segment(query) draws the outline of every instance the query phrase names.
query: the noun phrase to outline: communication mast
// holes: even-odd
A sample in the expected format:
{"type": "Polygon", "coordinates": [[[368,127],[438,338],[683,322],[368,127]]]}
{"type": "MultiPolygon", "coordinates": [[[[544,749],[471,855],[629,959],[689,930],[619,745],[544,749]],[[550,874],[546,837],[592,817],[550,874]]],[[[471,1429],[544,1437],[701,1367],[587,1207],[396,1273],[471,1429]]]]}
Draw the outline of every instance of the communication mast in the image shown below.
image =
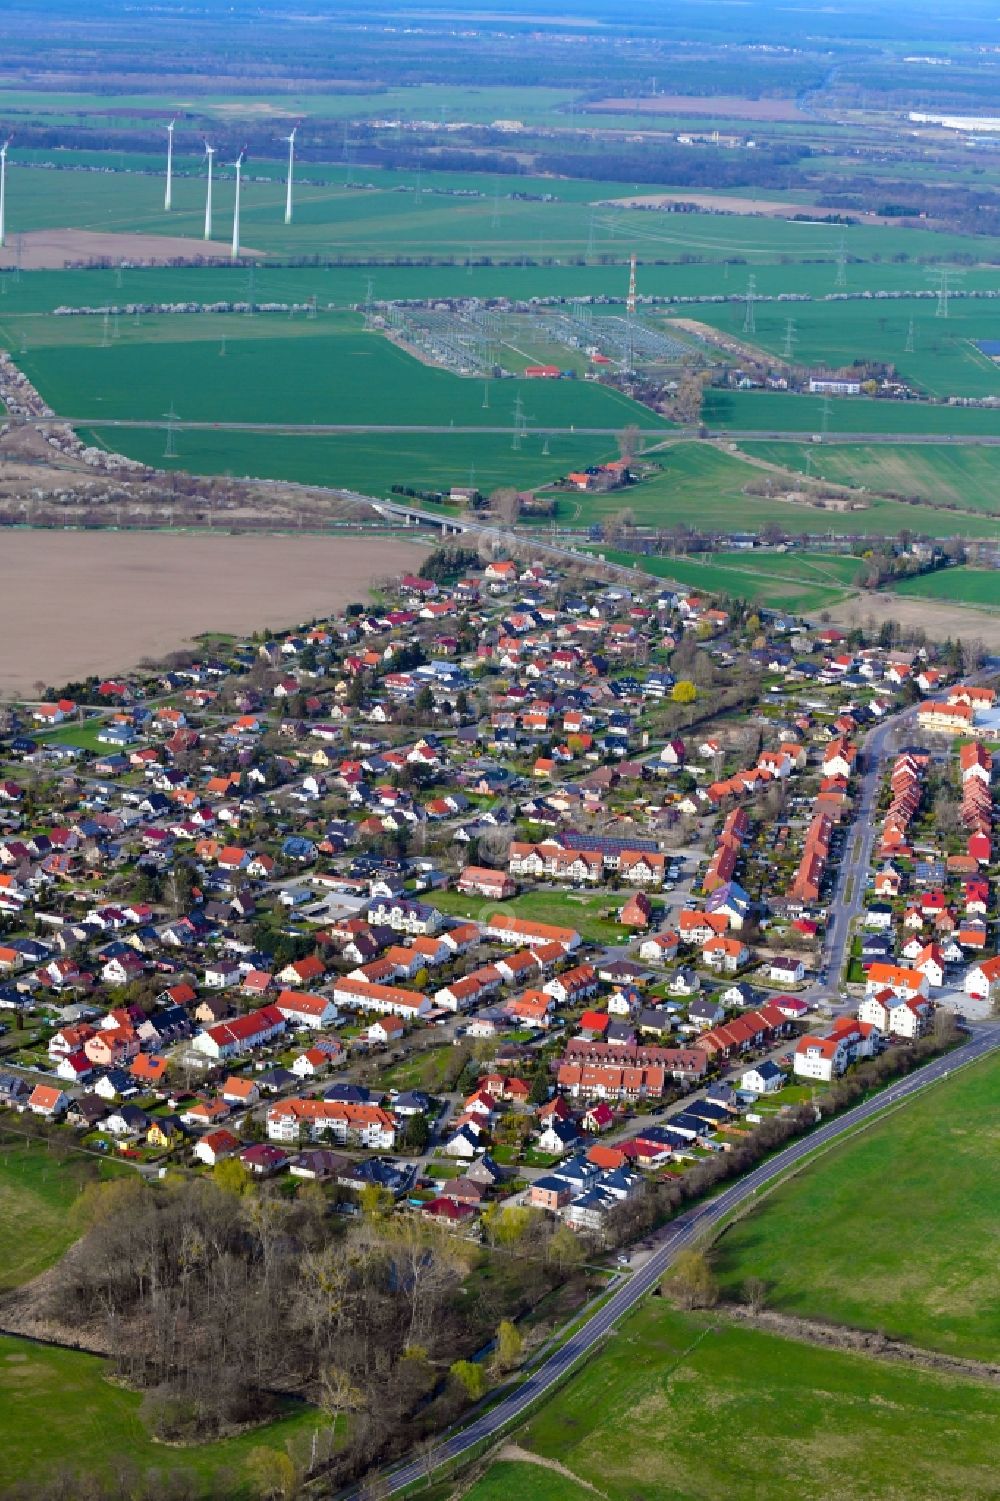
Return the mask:
{"type": "Polygon", "coordinates": [[[630,271],[629,286],[626,306],[627,314],[630,319],[635,316],[636,308],[636,255],[634,251],[630,256],[630,271]]]}

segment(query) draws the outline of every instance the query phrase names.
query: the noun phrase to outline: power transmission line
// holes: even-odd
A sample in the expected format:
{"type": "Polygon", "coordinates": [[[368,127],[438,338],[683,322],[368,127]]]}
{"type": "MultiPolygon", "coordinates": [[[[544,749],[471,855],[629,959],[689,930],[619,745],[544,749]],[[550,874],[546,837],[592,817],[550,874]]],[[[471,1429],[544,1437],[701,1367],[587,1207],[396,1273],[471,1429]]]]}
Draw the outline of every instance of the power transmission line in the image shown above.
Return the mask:
{"type": "Polygon", "coordinates": [[[178,417],[172,405],[169,412],[164,415],[166,419],[166,439],[163,458],[173,459],[177,457],[176,434],[176,428],[178,417]]]}
{"type": "Polygon", "coordinates": [[[754,334],[756,330],[755,325],[755,300],[756,278],[754,274],[750,274],[746,293],[745,314],[743,329],[744,333],[754,334]]]}

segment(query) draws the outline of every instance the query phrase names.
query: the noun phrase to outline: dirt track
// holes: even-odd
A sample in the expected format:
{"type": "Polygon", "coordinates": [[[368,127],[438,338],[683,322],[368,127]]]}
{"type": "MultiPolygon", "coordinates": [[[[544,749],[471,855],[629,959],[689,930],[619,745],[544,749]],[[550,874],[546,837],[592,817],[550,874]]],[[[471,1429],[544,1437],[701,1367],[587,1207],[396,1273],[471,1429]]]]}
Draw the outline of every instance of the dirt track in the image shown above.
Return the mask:
{"type": "MultiPolygon", "coordinates": [[[[225,243],[164,235],[115,233],[70,229],[52,229],[8,236],[6,248],[0,250],[0,268],[12,268],[20,263],[21,269],[61,269],[69,265],[107,261],[137,265],[165,264],[179,260],[229,260],[230,247],[225,243]]],[[[241,256],[260,257],[264,252],[241,246],[241,256]]]]}
{"type": "Polygon", "coordinates": [[[290,626],[364,598],[372,579],[418,568],[426,549],[399,539],[272,535],[242,536],[159,532],[5,531],[0,554],[0,695],[30,695],[37,680],[55,686],[94,673],[108,675],[189,645],[192,637],[208,630],[247,632],[257,628],[290,626]]]}

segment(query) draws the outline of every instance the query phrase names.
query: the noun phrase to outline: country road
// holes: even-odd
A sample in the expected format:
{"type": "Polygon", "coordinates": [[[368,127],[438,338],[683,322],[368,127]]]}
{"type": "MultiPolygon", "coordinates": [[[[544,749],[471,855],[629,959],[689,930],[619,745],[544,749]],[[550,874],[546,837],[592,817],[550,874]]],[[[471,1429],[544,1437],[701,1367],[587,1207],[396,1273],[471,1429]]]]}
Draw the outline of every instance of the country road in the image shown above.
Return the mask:
{"type": "MultiPolygon", "coordinates": [[[[677,1217],[663,1232],[660,1245],[641,1268],[523,1383],[461,1429],[442,1439],[432,1454],[391,1469],[385,1476],[387,1494],[396,1494],[424,1479],[432,1468],[438,1468],[499,1435],[510,1424],[523,1417],[536,1401],[555,1386],[586,1353],[594,1349],[656,1285],[681,1251],[689,1247],[714,1226],[817,1149],[860,1126],[878,1118],[963,1065],[987,1055],[1000,1044],[1000,1024],[990,1022],[959,1047],[792,1144],[709,1202],[677,1217]]],[[[362,1494],[360,1487],[349,1492],[351,1501],[362,1494]]]]}

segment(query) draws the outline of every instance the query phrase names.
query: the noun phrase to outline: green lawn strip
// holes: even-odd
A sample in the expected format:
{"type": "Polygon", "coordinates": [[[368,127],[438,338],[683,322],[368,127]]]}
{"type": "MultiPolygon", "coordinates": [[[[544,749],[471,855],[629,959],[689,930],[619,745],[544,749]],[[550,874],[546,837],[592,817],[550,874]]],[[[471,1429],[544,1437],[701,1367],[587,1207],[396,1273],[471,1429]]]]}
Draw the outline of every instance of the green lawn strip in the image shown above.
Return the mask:
{"type": "MultiPolygon", "coordinates": [[[[748,1472],[765,1477],[768,1501],[889,1500],[905,1494],[909,1501],[987,1494],[992,1483],[992,1458],[1000,1438],[1000,1400],[994,1390],[968,1382],[791,1341],[702,1315],[683,1315],[656,1299],[646,1302],[514,1437],[520,1444],[557,1461],[613,1501],[682,1501],[750,1494],[748,1472]]],[[[472,1488],[470,1499],[492,1495],[472,1488]]]]}
{"type": "Polygon", "coordinates": [[[193,1446],[167,1446],[153,1442],[139,1417],[142,1396],[106,1380],[108,1364],[99,1357],[55,1347],[40,1346],[14,1337],[0,1336],[0,1438],[5,1482],[23,1481],[65,1467],[86,1472],[108,1473],[118,1461],[140,1468],[188,1472],[198,1492],[211,1482],[236,1499],[248,1495],[243,1469],[248,1453],[259,1444],[282,1450],[287,1440],[325,1421],[310,1406],[288,1402],[283,1416],[268,1425],[230,1439],[193,1446]]]}
{"type": "Polygon", "coordinates": [[[996,1359],[1000,1341],[1000,1299],[997,1286],[995,1232],[1000,1216],[1000,1136],[991,1111],[1000,1077],[1000,1063],[992,1059],[960,1071],[884,1121],[823,1154],[786,1184],[772,1191],[758,1210],[734,1223],[717,1242],[714,1255],[723,1288],[734,1296],[748,1277],[760,1277],[770,1285],[769,1302],[778,1310],[866,1328],[875,1328],[923,1347],[985,1360],[996,1359]]]}

